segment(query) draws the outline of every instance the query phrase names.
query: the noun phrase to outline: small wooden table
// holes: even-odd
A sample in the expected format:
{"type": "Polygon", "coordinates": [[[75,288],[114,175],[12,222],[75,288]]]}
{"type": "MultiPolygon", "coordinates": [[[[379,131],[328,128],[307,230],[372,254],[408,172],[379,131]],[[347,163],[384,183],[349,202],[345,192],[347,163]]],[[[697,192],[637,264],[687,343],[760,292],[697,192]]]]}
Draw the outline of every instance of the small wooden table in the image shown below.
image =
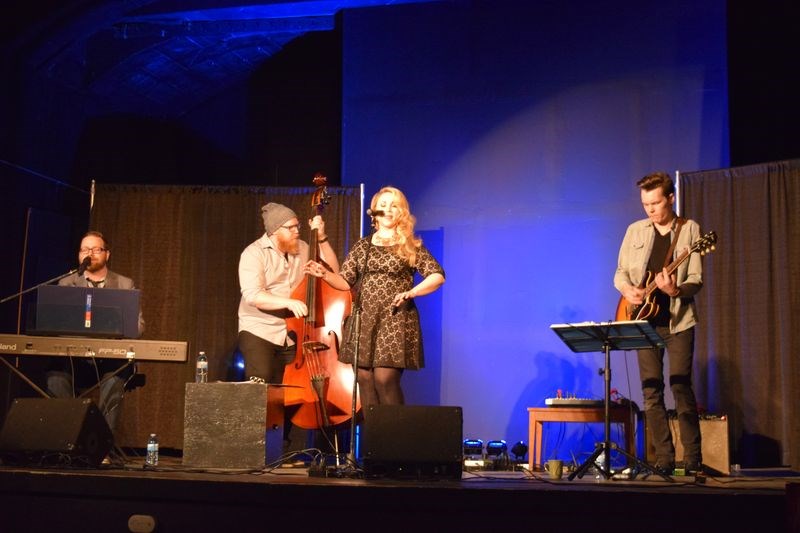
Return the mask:
{"type": "MultiPolygon", "coordinates": [[[[529,441],[531,448],[529,455],[529,467],[532,471],[535,466],[541,466],[542,439],[544,422],[604,422],[604,407],[568,407],[559,406],[555,407],[529,408],[529,441]]],[[[625,439],[625,450],[630,454],[636,456],[635,443],[634,420],[635,414],[628,405],[611,405],[610,410],[610,422],[623,424],[625,439]]]]}

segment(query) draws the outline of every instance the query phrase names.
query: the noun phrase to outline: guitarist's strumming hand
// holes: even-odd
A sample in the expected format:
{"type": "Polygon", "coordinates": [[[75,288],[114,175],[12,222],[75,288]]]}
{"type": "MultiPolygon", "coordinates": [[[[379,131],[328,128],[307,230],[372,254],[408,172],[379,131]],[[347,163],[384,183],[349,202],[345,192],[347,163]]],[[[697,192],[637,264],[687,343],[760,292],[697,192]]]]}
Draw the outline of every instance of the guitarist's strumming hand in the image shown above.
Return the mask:
{"type": "Polygon", "coordinates": [[[630,303],[634,305],[639,305],[643,303],[644,299],[645,292],[645,288],[628,285],[622,289],[622,294],[625,299],[630,303]]]}
{"type": "Polygon", "coordinates": [[[665,266],[656,276],[655,280],[657,287],[666,295],[674,298],[680,294],[680,290],[677,285],[676,281],[676,277],[673,273],[671,276],[669,272],[665,266]]]}

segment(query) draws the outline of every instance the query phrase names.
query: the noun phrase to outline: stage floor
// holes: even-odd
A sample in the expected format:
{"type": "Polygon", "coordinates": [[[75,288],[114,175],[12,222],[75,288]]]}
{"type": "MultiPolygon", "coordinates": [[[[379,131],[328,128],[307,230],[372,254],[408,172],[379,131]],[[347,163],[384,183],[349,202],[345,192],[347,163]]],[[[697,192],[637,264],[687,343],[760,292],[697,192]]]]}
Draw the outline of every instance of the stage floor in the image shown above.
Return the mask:
{"type": "Polygon", "coordinates": [[[157,531],[268,531],[285,527],[300,531],[408,531],[412,529],[427,531],[485,528],[491,531],[514,527],[530,532],[544,525],[562,531],[792,531],[800,473],[784,470],[745,470],[737,477],[674,477],[671,483],[656,476],[627,480],[598,478],[592,473],[581,478],[550,480],[546,472],[510,471],[464,471],[461,480],[334,477],[343,471],[328,468],[329,477],[310,475],[308,467],[284,467],[269,471],[204,471],[182,467],[180,458],[163,457],[158,468],[145,470],[141,458],[87,469],[0,466],[0,531],[144,531],[151,520],[157,531]]]}

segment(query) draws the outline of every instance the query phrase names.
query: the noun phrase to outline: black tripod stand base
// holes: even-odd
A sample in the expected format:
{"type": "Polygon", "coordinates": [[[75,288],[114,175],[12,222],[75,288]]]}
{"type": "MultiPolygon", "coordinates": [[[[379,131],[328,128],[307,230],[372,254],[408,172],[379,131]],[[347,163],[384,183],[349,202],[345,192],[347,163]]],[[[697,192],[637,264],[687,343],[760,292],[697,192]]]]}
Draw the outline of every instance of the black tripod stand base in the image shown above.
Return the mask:
{"type": "MultiPolygon", "coordinates": [[[[597,458],[606,451],[606,447],[604,443],[599,443],[590,457],[585,461],[574,471],[568,476],[568,480],[572,480],[576,477],[581,478],[585,475],[589,468],[593,466],[597,466],[596,463],[597,458]]],[[[606,479],[610,479],[610,470],[608,470],[608,465],[609,461],[606,461],[606,466],[599,469],[601,473],[606,479]]]]}
{"type": "Polygon", "coordinates": [[[652,474],[658,475],[666,481],[673,482],[674,480],[669,476],[659,471],[654,467],[642,461],[635,456],[621,449],[614,443],[604,442],[606,443],[598,443],[595,450],[590,457],[568,476],[568,480],[572,481],[575,477],[582,478],[592,466],[597,466],[596,461],[599,456],[608,451],[603,466],[598,468],[599,472],[606,479],[611,479],[614,475],[610,466],[610,455],[612,450],[622,455],[627,458],[631,473],[628,479],[634,479],[640,473],[645,473],[645,478],[652,474]]]}

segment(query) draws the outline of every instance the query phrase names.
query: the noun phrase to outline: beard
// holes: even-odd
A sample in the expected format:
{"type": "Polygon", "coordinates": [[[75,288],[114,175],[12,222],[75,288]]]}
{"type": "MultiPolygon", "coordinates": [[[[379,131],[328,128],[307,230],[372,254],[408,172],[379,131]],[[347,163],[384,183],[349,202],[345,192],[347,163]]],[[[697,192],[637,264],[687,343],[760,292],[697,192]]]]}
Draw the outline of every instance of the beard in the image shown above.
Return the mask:
{"type": "Polygon", "coordinates": [[[277,245],[280,252],[295,255],[299,255],[299,236],[292,236],[288,238],[283,238],[280,234],[276,234],[277,245]]]}
{"type": "Polygon", "coordinates": [[[89,266],[87,266],[85,270],[92,273],[97,272],[101,270],[106,267],[107,263],[104,259],[101,259],[96,261],[93,259],[89,266]]]}

